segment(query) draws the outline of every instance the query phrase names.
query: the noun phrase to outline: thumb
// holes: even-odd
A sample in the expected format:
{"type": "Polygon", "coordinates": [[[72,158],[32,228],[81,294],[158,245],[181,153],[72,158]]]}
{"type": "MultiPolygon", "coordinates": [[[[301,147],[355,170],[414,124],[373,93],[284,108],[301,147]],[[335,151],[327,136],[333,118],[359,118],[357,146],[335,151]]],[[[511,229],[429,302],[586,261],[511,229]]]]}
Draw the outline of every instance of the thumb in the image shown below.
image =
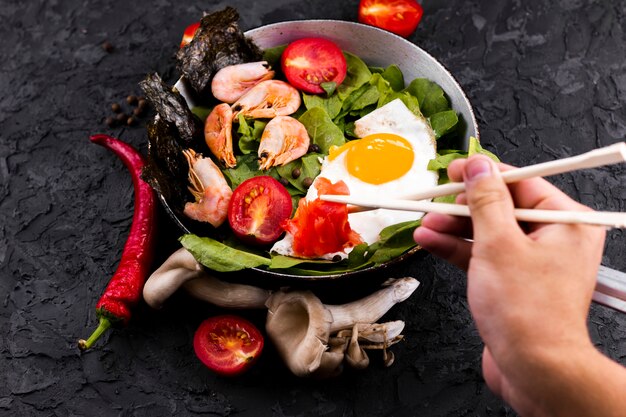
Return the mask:
{"type": "Polygon", "coordinates": [[[503,233],[508,234],[520,229],[514,217],[514,204],[509,191],[501,176],[499,169],[491,159],[483,155],[474,155],[468,159],[464,167],[463,176],[466,186],[466,198],[471,214],[475,241],[482,242],[499,238],[503,233]]]}

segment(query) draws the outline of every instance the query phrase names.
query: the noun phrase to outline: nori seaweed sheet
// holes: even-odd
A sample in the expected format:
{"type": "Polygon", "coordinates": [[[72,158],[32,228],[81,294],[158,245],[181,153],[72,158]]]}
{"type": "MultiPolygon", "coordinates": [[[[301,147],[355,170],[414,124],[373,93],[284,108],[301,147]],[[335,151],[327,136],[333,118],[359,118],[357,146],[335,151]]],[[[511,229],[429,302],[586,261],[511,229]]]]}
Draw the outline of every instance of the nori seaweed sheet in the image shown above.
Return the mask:
{"type": "Polygon", "coordinates": [[[248,62],[262,61],[262,52],[250,39],[246,38],[237,23],[239,16],[238,12],[231,6],[224,9],[207,15],[202,18],[200,26],[191,42],[179,50],[176,57],[178,61],[177,67],[179,71],[189,84],[199,95],[210,94],[210,82],[214,74],[223,67],[248,62]]]}
{"type": "Polygon", "coordinates": [[[156,191],[163,196],[173,210],[182,213],[185,203],[191,196],[187,189],[188,163],[182,152],[184,148],[178,141],[178,136],[176,127],[157,116],[154,120],[147,124],[147,130],[149,143],[148,150],[147,162],[142,172],[142,178],[156,191]]]}
{"type": "Polygon", "coordinates": [[[189,108],[185,100],[180,93],[171,88],[162,80],[158,74],[152,73],[139,83],[140,87],[155,110],[163,121],[176,127],[179,139],[185,147],[194,147],[198,146],[202,143],[204,138],[203,123],[189,108]]]}

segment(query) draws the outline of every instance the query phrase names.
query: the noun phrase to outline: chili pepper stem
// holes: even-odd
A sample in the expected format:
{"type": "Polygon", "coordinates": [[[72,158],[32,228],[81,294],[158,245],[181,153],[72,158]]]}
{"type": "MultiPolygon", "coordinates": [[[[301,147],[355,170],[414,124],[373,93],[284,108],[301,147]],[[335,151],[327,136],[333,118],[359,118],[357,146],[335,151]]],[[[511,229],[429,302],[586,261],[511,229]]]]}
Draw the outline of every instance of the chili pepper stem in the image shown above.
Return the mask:
{"type": "Polygon", "coordinates": [[[99,320],[99,324],[97,328],[87,340],[81,339],[78,342],[78,346],[81,350],[85,350],[90,348],[99,338],[103,333],[111,327],[111,322],[107,317],[102,316],[99,320]]]}

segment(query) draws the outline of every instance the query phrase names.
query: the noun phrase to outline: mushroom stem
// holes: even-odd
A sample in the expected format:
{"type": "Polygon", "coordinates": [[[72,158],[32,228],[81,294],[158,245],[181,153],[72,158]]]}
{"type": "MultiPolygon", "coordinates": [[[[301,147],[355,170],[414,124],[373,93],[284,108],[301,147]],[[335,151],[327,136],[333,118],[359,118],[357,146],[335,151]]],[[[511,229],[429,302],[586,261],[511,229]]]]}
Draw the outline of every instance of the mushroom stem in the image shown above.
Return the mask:
{"type": "Polygon", "coordinates": [[[225,308],[242,309],[248,308],[253,309],[265,308],[265,303],[271,294],[269,290],[264,289],[247,285],[224,282],[203,273],[203,277],[185,282],[184,287],[186,291],[196,298],[209,302],[217,306],[225,308]]]}
{"type": "Polygon", "coordinates": [[[388,280],[385,287],[366,297],[356,301],[342,305],[325,305],[332,315],[333,320],[330,329],[330,333],[332,334],[340,330],[352,328],[355,323],[374,323],[379,319],[392,307],[396,304],[405,300],[413,293],[420,283],[416,279],[409,277],[404,278],[388,280]]]}
{"type": "Polygon", "coordinates": [[[185,288],[191,295],[197,298],[225,308],[264,308],[266,301],[271,293],[267,290],[252,286],[225,282],[209,275],[203,267],[198,263],[190,252],[185,249],[181,248],[170,256],[147,280],[143,292],[144,298],[147,304],[154,308],[161,308],[163,303],[181,287],[185,288]]]}

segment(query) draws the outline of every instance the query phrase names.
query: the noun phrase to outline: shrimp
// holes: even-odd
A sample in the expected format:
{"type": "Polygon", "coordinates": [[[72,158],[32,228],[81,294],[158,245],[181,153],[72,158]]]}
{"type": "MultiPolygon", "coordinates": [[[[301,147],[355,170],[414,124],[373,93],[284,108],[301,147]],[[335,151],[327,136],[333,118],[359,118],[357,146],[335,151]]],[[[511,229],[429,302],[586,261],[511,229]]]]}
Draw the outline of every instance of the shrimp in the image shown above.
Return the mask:
{"type": "Polygon", "coordinates": [[[234,118],[240,113],[247,117],[256,118],[272,118],[278,116],[283,116],[292,114],[300,107],[301,101],[299,91],[286,82],[278,80],[267,80],[258,84],[251,89],[233,104],[234,118]]]}
{"type": "Polygon", "coordinates": [[[284,165],[302,156],[307,153],[310,143],[310,139],[306,129],[303,124],[294,118],[289,116],[278,116],[269,121],[265,128],[262,135],[258,152],[260,169],[265,170],[273,166],[284,165]]]}
{"type": "Polygon", "coordinates": [[[232,133],[232,126],[233,114],[229,104],[223,103],[216,106],[207,118],[204,126],[205,142],[211,151],[226,167],[231,168],[236,167],[236,159],[233,152],[232,133]]]}
{"type": "Polygon", "coordinates": [[[272,79],[274,75],[274,73],[266,61],[254,62],[227,66],[219,70],[215,75],[212,81],[211,88],[213,96],[217,99],[223,102],[232,104],[253,87],[262,81],[272,79]]]}
{"type": "Polygon", "coordinates": [[[195,220],[209,223],[215,227],[219,227],[227,218],[228,206],[232,195],[232,191],[222,173],[215,163],[209,158],[205,158],[191,149],[188,149],[183,151],[189,165],[189,190],[196,200],[194,203],[186,202],[184,209],[184,214],[195,220]]]}

